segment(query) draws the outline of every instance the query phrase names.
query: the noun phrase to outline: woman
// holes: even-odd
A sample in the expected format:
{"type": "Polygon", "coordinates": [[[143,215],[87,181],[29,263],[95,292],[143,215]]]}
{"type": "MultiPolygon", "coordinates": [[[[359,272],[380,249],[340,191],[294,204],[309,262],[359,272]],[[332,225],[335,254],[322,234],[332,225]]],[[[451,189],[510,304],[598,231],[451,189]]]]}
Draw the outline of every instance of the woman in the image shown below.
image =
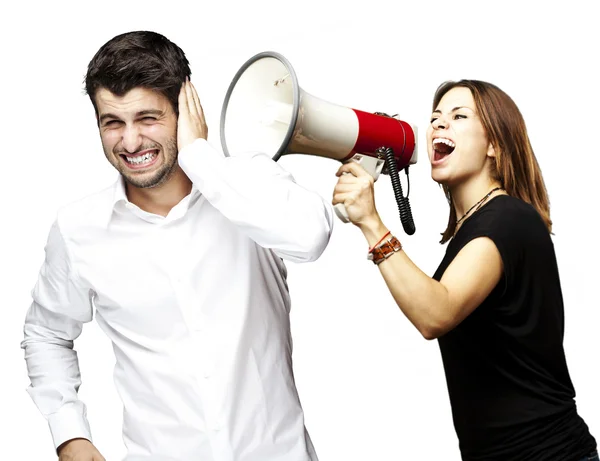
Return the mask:
{"type": "Polygon", "coordinates": [[[530,144],[522,115],[511,98],[493,84],[472,80],[443,83],[434,95],[432,120],[427,132],[427,144],[433,179],[442,185],[450,206],[449,222],[440,243],[449,242],[445,256],[432,279],[422,272],[402,250],[400,243],[382,223],[374,204],[373,180],[358,164],[351,162],[340,167],[332,204],[343,203],[352,222],[361,229],[369,245],[371,258],[378,266],[398,306],[426,339],[438,338],[443,360],[455,426],[463,460],[511,460],[578,461],[597,460],[596,441],[577,412],[563,348],[563,307],[559,276],[552,240],[548,198],[540,169],[530,144]]]}

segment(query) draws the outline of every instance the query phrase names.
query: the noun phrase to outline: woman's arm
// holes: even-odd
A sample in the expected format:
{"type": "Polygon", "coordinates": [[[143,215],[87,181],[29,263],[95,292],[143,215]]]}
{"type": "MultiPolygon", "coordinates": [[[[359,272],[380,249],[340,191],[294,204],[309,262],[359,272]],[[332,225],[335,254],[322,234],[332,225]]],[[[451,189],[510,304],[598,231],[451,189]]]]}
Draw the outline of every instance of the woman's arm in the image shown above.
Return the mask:
{"type": "MultiPolygon", "coordinates": [[[[394,299],[401,310],[426,339],[433,339],[441,336],[454,328],[480,305],[496,286],[503,274],[503,263],[499,252],[492,240],[486,237],[480,237],[471,241],[461,250],[447,269],[439,282],[428,276],[417,267],[403,250],[397,252],[379,264],[380,271],[394,299]]],[[[361,229],[370,247],[378,242],[388,231],[377,213],[374,202],[372,177],[357,164],[350,162],[342,166],[338,172],[339,180],[334,191],[333,204],[344,203],[351,221],[361,229]]]]}

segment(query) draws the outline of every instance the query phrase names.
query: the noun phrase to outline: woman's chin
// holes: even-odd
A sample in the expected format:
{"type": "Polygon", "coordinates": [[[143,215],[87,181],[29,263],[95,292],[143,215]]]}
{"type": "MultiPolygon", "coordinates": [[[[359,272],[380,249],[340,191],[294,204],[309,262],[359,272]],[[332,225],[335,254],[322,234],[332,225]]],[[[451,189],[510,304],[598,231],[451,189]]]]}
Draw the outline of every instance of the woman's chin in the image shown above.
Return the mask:
{"type": "Polygon", "coordinates": [[[449,179],[448,175],[443,172],[433,169],[431,174],[431,178],[437,183],[441,185],[447,185],[449,179]]]}

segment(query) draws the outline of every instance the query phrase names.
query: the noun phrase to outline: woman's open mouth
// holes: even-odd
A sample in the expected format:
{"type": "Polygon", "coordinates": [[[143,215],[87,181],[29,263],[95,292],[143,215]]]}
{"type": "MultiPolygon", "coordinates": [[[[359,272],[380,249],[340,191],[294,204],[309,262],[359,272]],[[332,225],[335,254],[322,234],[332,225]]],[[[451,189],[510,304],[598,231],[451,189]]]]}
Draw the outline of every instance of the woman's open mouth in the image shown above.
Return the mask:
{"type": "Polygon", "coordinates": [[[444,159],[454,151],[455,147],[455,143],[449,139],[445,138],[435,138],[432,143],[433,145],[433,161],[438,162],[444,159]]]}

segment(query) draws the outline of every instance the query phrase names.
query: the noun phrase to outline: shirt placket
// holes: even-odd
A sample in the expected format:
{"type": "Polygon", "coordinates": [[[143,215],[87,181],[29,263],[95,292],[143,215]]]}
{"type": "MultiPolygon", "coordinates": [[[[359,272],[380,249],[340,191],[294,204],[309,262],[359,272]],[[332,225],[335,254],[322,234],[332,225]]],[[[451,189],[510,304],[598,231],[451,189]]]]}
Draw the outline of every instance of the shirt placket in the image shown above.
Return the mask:
{"type": "MultiPolygon", "coordinates": [[[[209,319],[203,312],[195,293],[195,285],[200,282],[191,278],[193,262],[188,257],[188,253],[183,247],[181,251],[174,251],[172,255],[171,268],[169,272],[180,312],[188,329],[190,342],[190,349],[187,354],[190,368],[198,386],[198,394],[203,407],[205,418],[205,430],[209,433],[219,432],[221,425],[218,416],[217,382],[215,374],[215,358],[214,343],[211,339],[213,333],[207,324],[209,319]]],[[[186,240],[180,237],[177,244],[186,248],[186,240]]]]}

